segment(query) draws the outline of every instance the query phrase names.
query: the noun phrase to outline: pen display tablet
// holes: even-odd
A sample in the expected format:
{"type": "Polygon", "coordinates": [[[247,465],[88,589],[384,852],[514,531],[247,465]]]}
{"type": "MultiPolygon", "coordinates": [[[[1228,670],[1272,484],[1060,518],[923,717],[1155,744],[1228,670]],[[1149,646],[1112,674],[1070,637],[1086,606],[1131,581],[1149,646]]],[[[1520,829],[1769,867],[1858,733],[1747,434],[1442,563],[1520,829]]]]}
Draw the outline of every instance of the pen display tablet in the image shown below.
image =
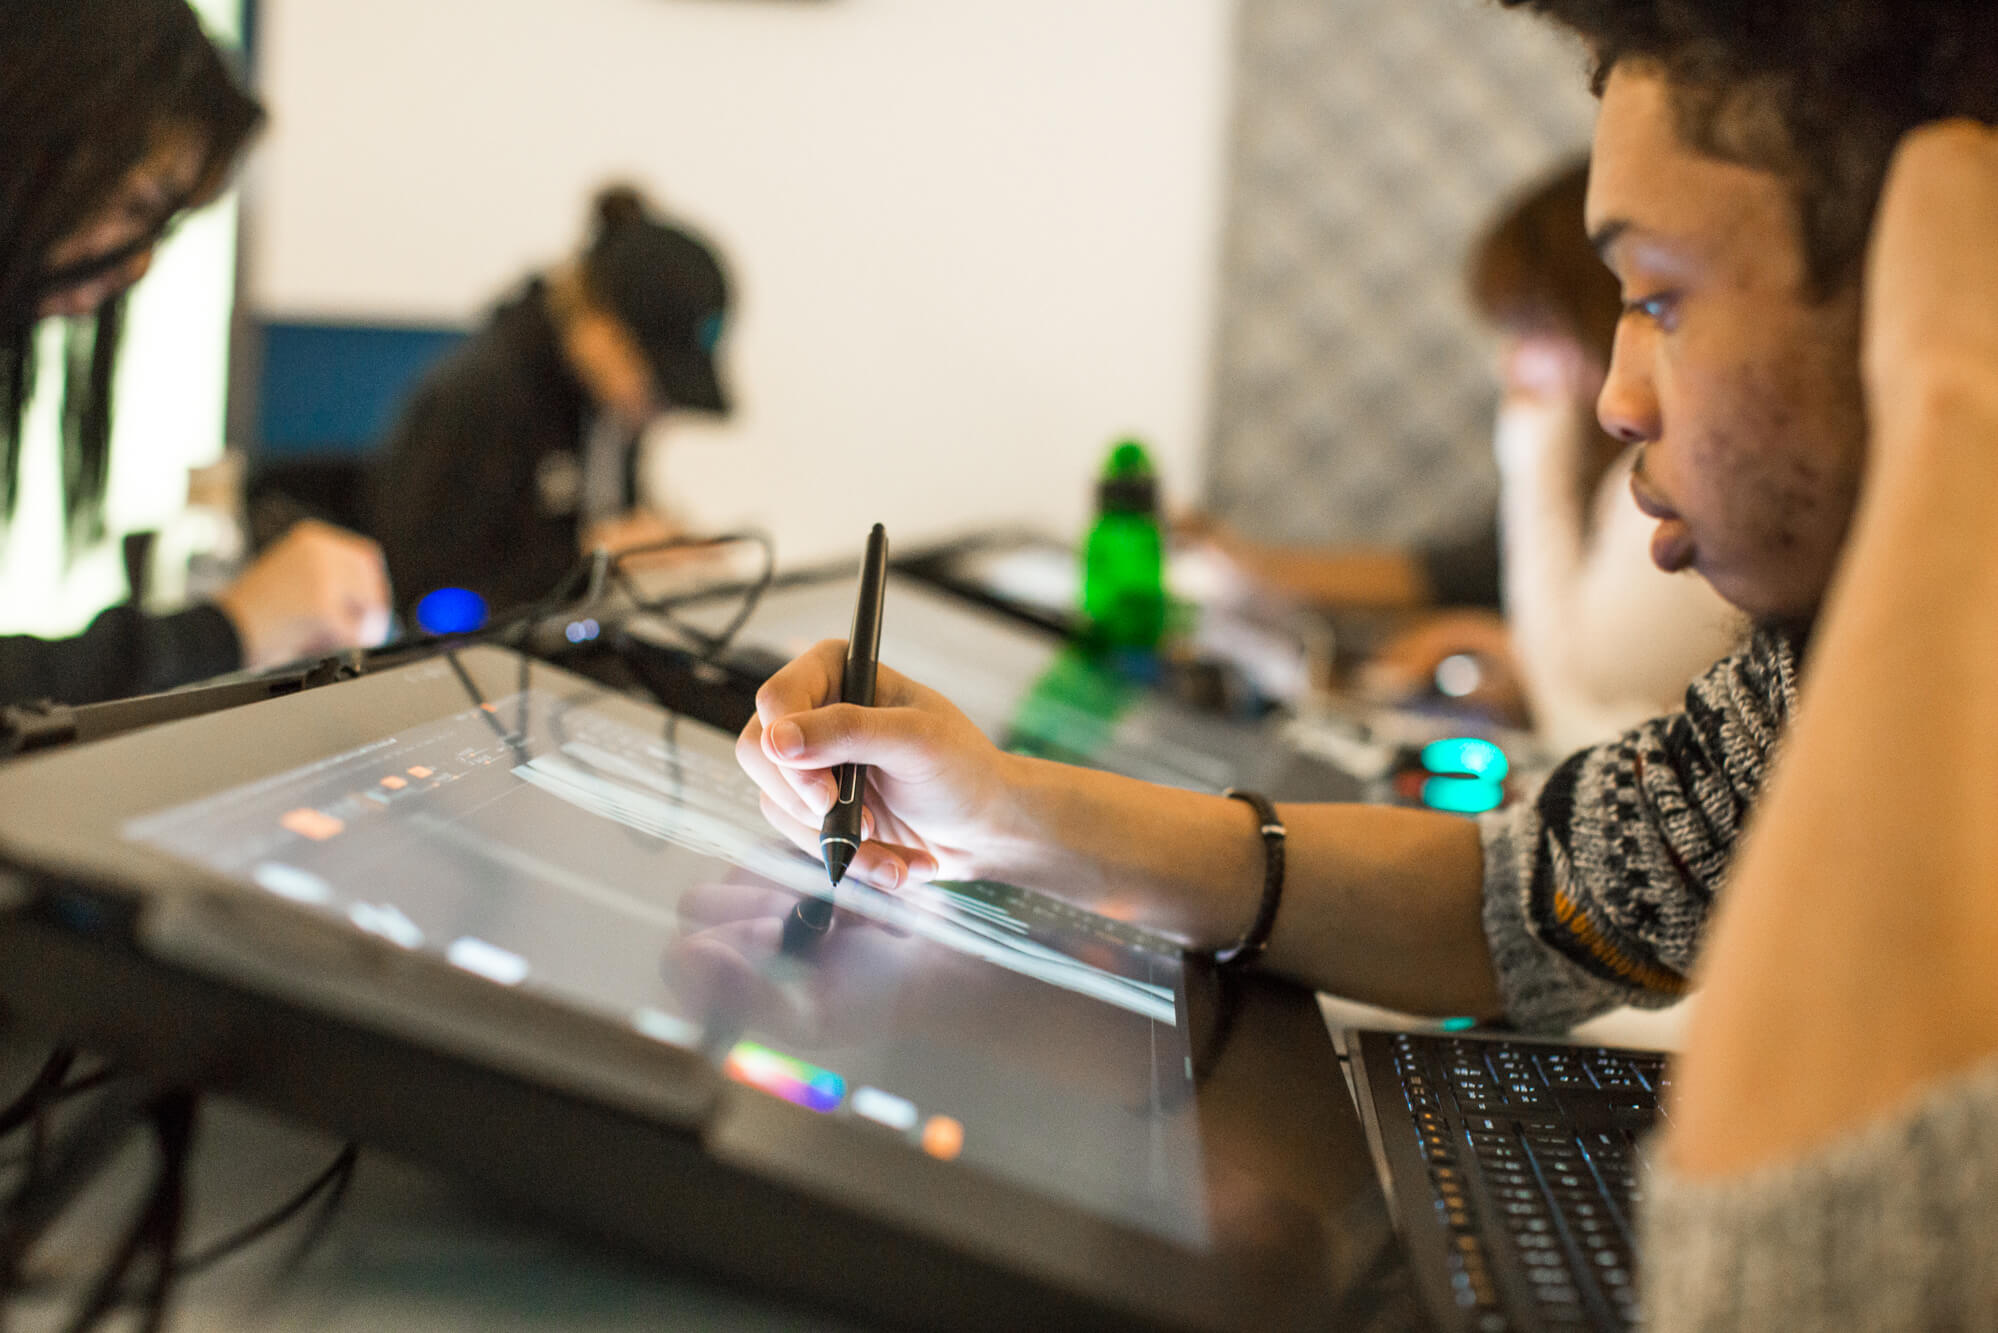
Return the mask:
{"type": "Polygon", "coordinates": [[[125,819],[121,837],[488,980],[599,1014],[659,1041],[699,1050],[736,1080],[930,1156],[963,1164],[1188,1247],[1209,1240],[1181,961],[1168,945],[1133,928],[1001,885],[922,886],[892,896],[850,881],[839,888],[837,926],[823,939],[787,943],[782,923],[802,896],[827,893],[823,868],[770,830],[726,737],[546,672],[518,691],[482,694],[471,672],[442,661],[394,674],[452,704],[411,723],[331,736],[324,756],[125,819]]]}

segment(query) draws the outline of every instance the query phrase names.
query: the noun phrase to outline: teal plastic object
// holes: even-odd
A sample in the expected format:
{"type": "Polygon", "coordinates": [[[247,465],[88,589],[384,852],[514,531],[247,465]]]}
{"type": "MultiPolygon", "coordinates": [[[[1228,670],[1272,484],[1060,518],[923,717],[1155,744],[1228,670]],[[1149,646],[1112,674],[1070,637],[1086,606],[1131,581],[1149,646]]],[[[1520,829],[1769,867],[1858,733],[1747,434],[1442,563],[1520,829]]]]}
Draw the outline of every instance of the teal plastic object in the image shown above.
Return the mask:
{"type": "Polygon", "coordinates": [[[1421,791],[1422,802],[1429,808],[1448,813],[1479,814],[1498,808],[1503,802],[1504,792],[1502,783],[1481,778],[1453,776],[1433,776],[1424,781],[1421,791]]]}
{"type": "Polygon", "coordinates": [[[1441,775],[1462,775],[1502,783],[1509,774],[1509,760],[1497,745],[1483,739],[1458,737],[1435,741],[1426,746],[1421,753],[1421,764],[1431,773],[1441,775]]]}
{"type": "Polygon", "coordinates": [[[1127,439],[1114,446],[1098,485],[1098,514],[1086,538],[1083,555],[1083,609],[1094,648],[1153,650],[1163,636],[1166,622],[1163,545],[1158,515],[1156,474],[1142,443],[1127,439]]]}

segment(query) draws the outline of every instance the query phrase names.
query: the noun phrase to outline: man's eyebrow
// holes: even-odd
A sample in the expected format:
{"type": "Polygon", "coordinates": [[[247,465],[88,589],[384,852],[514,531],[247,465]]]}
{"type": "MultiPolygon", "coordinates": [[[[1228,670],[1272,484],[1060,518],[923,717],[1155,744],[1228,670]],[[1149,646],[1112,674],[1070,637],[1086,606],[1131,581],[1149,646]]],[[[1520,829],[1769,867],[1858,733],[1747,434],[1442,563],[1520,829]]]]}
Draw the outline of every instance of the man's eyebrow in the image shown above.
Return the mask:
{"type": "Polygon", "coordinates": [[[1602,223],[1590,236],[1591,245],[1599,256],[1607,260],[1609,251],[1615,244],[1633,225],[1629,218],[1615,218],[1602,223]]]}

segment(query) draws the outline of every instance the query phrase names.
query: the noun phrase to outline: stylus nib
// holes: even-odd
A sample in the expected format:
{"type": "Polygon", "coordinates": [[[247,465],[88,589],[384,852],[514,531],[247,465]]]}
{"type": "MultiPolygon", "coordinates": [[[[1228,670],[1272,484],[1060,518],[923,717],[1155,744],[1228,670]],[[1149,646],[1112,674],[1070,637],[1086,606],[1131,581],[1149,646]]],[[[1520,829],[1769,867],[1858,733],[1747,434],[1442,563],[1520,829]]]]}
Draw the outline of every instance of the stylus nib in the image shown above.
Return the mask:
{"type": "Polygon", "coordinates": [[[836,887],[840,884],[856,853],[856,849],[850,841],[828,839],[821,844],[825,864],[831,884],[836,887]]]}

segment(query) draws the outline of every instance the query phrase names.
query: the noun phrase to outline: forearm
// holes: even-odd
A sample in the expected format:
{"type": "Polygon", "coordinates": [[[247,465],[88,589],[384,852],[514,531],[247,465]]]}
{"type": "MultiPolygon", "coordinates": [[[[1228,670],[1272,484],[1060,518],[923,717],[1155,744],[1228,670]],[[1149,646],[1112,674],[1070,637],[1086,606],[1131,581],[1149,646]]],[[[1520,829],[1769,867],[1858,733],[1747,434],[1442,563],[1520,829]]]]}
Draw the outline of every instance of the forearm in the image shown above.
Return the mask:
{"type": "Polygon", "coordinates": [[[1998,826],[1990,820],[1998,789],[1988,750],[1998,731],[1998,693],[1989,674],[1998,651],[1998,546],[1998,490],[1987,483],[1998,442],[1998,387],[1966,376],[1929,386],[1875,428],[1875,466],[1840,577],[1816,637],[1803,710],[1748,847],[1706,962],[1706,988],[1685,1056],[1670,1153],[1688,1176],[1729,1173],[1796,1157],[1907,1102],[1919,1089],[1998,1048],[1998,988],[1988,963],[1998,944],[1998,826]]]}
{"type": "MultiPolygon", "coordinates": [[[[1496,1014],[1501,1003],[1481,920],[1482,854],[1476,825],[1456,817],[1381,807],[1313,804],[1279,807],[1287,827],[1286,888],[1264,965],[1312,987],[1398,1008],[1439,1013],[1496,1014]]],[[[1211,949],[1235,942],[1255,917],[1264,881],[1264,850],[1254,812],[1242,802],[1044,761],[1009,757],[1014,816],[989,868],[994,876],[1040,888],[1111,917],[1139,921],[1194,948],[1211,949]]]]}

